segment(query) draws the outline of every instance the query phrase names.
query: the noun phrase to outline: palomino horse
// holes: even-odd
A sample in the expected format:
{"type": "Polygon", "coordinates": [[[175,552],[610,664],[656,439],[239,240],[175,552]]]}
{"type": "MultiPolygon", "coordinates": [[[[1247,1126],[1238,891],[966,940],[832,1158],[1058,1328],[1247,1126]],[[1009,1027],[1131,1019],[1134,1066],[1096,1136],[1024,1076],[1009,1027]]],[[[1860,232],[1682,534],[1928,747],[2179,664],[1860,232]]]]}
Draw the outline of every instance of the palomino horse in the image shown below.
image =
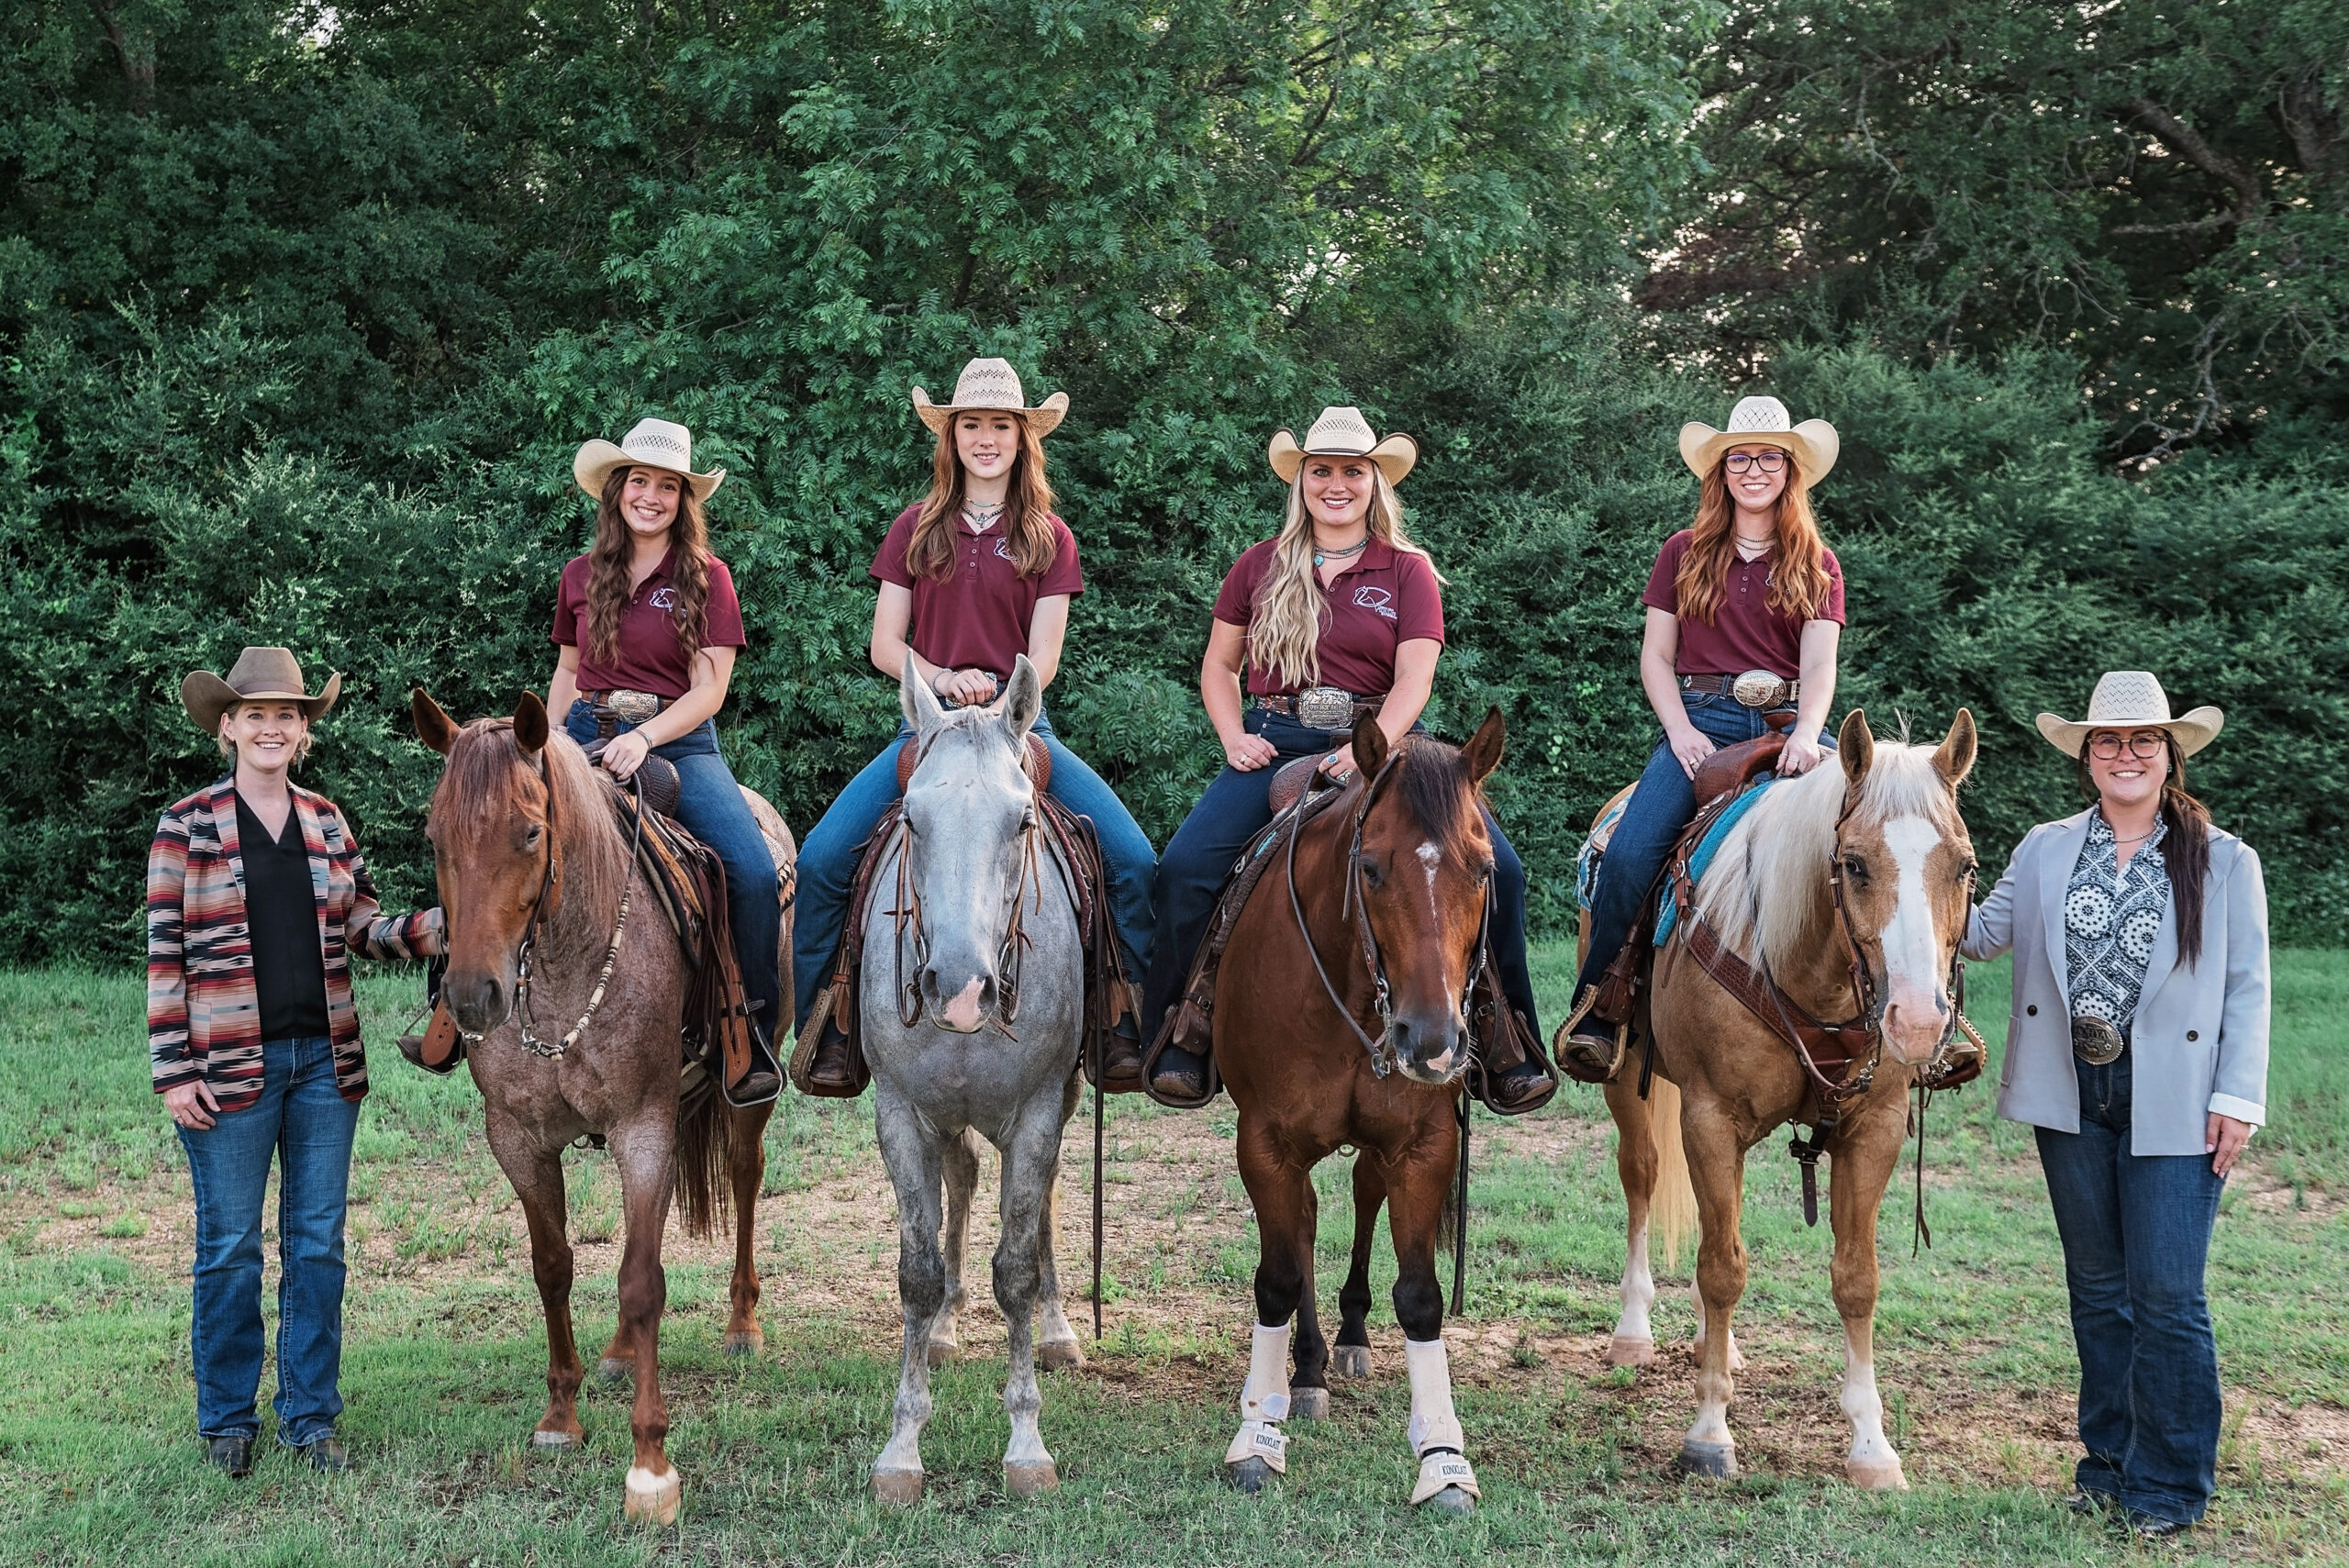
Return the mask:
{"type": "Polygon", "coordinates": [[[1039,1433],[1036,1315],[1048,1364],[1082,1361],[1059,1301],[1050,1225],[1064,1124],[1074,1108],[1085,986],[1082,939],[1065,866],[1042,832],[1034,786],[1022,766],[1030,730],[1041,709],[1041,682],[1023,654],[996,704],[947,712],[907,659],[900,698],[918,747],[900,830],[881,847],[863,936],[860,1004],[863,1044],[874,1081],[877,1135],[898,1204],[903,1357],[889,1439],[871,1474],[875,1496],[897,1504],[918,1500],[925,1484],[918,1440],[932,1410],[929,1366],[952,1353],[964,1230],[977,1165],[974,1132],[1001,1151],[1000,1241],[992,1262],[995,1296],[1008,1326],[1007,1490],[1023,1497],[1058,1485],[1056,1467],[1039,1433]],[[952,1192],[953,1213],[941,1216],[941,1183],[952,1192]],[[939,1243],[945,1218],[953,1268],[939,1243]]]}
{"type": "MultiPolygon", "coordinates": [[[[1938,749],[1876,740],[1856,709],[1839,731],[1839,763],[1773,784],[1728,831],[1697,888],[1697,918],[1813,1019],[1841,1019],[1854,1011],[1856,973],[1873,1052],[1854,1067],[1873,1073],[1871,1087],[1846,1099],[1825,1147],[1831,1164],[1832,1292],[1847,1340],[1841,1407],[1853,1429],[1846,1473],[1862,1487],[1906,1488],[1900,1459],[1885,1434],[1873,1366],[1873,1317],[1879,1289],[1876,1230],[1881,1199],[1906,1136],[1908,1092],[1958,1023],[1949,984],[1968,917],[1976,859],[1954,795],[1976,757],[1976,726],[1962,709],[1938,749]]],[[[1730,1321],[1747,1278],[1740,1225],[1746,1152],[1817,1101],[1792,1048],[1698,964],[1684,921],[1656,955],[1649,1009],[1653,1045],[1652,1099],[1641,1099],[1638,1049],[1605,1091],[1620,1132],[1619,1166],[1630,1209],[1629,1255],[1610,1360],[1621,1366],[1652,1362],[1650,1241],[1652,1218],[1675,1252],[1691,1187],[1701,1236],[1697,1273],[1698,1413],[1682,1445],[1682,1465],[1698,1473],[1730,1477],[1738,1468],[1727,1413],[1739,1358],[1730,1321]]]]}
{"type": "MultiPolygon", "coordinates": [[[[666,1295],[661,1249],[674,1188],[694,1233],[704,1234],[725,1203],[718,1171],[730,1178],[737,1253],[725,1345],[729,1354],[754,1354],[763,1342],[756,1314],[760,1285],[751,1257],[769,1105],[736,1110],[711,1085],[681,1108],[679,1034],[688,975],[683,955],[615,816],[613,786],[567,736],[551,731],[540,699],[526,693],[511,719],[480,719],[459,728],[419,687],[410,705],[419,738],[448,759],[430,805],[429,825],[449,928],[449,965],[441,994],[469,1042],[468,1062],[484,1097],[488,1144],[523,1204],[547,1329],[549,1403],[530,1439],[536,1447],[571,1448],[584,1438],[575,1407],[583,1372],[569,1310],[573,1271],[560,1153],[584,1133],[606,1137],[621,1180],[626,1229],[617,1330],[603,1358],[607,1373],[634,1369],[633,1462],[626,1477],[626,1515],[671,1523],[678,1511],[682,1482],[662,1450],[670,1423],[659,1382],[658,1329],[666,1295]],[[568,1031],[540,1041],[534,1030],[568,1031]]],[[[764,800],[743,791],[781,865],[791,856],[788,830],[764,800]]],[[[782,951],[787,996],[791,921],[785,917],[782,951]]]]}
{"type": "Polygon", "coordinates": [[[1410,1501],[1468,1513],[1478,1492],[1452,1398],[1435,1256],[1461,1151],[1455,1117],[1470,1052],[1465,1014],[1475,980],[1494,856],[1478,789],[1504,752],[1504,720],[1495,708],[1464,749],[1416,735],[1391,748],[1373,717],[1357,721],[1351,739],[1356,774],[1339,799],[1303,825],[1281,864],[1268,866],[1234,928],[1218,978],[1213,1020],[1214,1060],[1238,1110],[1237,1162],[1261,1232],[1255,1323],[1239,1430],[1225,1456],[1232,1485],[1252,1493],[1286,1465],[1281,1419],[1326,1415],[1329,1352],[1316,1317],[1313,1281],[1316,1204],[1311,1168],[1344,1144],[1355,1148],[1356,1229],[1351,1273],[1341,1294],[1341,1370],[1368,1373],[1369,1256],[1378,1206],[1386,1201],[1398,1270],[1392,1303],[1404,1331],[1412,1407],[1407,1432],[1419,1467],[1410,1501]],[[1287,1373],[1293,1315],[1297,1318],[1294,1379],[1287,1373]]]}

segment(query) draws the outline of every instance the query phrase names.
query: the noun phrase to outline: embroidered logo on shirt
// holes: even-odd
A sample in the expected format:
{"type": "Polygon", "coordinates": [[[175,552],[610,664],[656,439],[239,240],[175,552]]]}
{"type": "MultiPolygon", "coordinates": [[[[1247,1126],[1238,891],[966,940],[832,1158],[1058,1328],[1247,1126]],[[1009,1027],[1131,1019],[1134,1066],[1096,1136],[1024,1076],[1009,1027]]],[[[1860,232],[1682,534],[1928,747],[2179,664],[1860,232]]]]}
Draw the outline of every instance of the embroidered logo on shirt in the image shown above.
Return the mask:
{"type": "Polygon", "coordinates": [[[675,607],[677,602],[674,587],[665,585],[657,589],[648,597],[647,604],[651,607],[662,610],[669,610],[675,607]]]}
{"type": "Polygon", "coordinates": [[[1008,547],[1007,539],[998,538],[994,544],[994,552],[996,557],[1008,562],[1014,560],[1008,547]]]}
{"type": "Polygon", "coordinates": [[[1354,589],[1353,602],[1356,606],[1366,608],[1391,621],[1399,619],[1392,606],[1392,593],[1386,588],[1363,584],[1354,589]]]}

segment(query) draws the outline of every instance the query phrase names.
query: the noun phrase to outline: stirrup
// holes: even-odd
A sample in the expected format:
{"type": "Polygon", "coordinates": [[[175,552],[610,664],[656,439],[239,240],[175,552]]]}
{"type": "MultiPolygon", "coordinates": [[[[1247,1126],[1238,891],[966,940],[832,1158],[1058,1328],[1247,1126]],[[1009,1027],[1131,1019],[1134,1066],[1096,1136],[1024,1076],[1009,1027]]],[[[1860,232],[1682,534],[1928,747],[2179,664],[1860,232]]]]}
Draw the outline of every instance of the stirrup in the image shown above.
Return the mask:
{"type": "Polygon", "coordinates": [[[779,1097],[783,1084],[783,1075],[760,1028],[753,1023],[749,1029],[751,1043],[749,1064],[740,1083],[729,1083],[720,1074],[720,1093],[726,1103],[736,1108],[746,1109],[770,1104],[779,1097]]]}
{"type": "Polygon", "coordinates": [[[1591,1018],[1601,988],[1586,985],[1575,1007],[1552,1038],[1553,1055],[1560,1066],[1580,1081],[1598,1084],[1611,1082],[1628,1054],[1630,1025],[1591,1018]],[[1601,1034],[1591,1028],[1595,1024],[1608,1032],[1601,1034]]]}

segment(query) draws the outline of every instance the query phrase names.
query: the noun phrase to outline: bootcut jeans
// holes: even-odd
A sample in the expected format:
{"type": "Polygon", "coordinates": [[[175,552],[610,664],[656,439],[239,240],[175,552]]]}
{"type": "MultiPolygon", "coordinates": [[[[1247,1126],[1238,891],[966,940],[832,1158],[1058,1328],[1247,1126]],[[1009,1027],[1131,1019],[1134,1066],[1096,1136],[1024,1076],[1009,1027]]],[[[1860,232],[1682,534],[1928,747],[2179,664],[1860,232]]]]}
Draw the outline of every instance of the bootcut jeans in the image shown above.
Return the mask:
{"type": "Polygon", "coordinates": [[[345,1277],[344,1229],[349,1173],[359,1107],[337,1091],[332,1041],[324,1036],[264,1041],[262,1096],[247,1109],[217,1113],[210,1129],[177,1129],[190,1165],[196,1226],[191,1339],[199,1432],[205,1437],[258,1437],[256,1402],[265,1349],[262,1299],[263,1205],[273,1155],[280,1165],[277,1432],[279,1442],[296,1449],[331,1434],[344,1404],[338,1391],[345,1277]]]}
{"type": "Polygon", "coordinates": [[[2132,1154],[2132,1050],[2103,1067],[2076,1062],[2081,1129],[2074,1134],[2037,1128],[2037,1145],[2065,1252],[2071,1316],[2081,1373],[2077,1419],[2085,1453],[2075,1472],[2078,1488],[2116,1500],[2133,1513],[2188,1525],[2201,1518],[2212,1496],[2223,1407],[2205,1283],[2206,1256],[2226,1180],[2212,1172],[2210,1155],[2144,1156],[2132,1154]]]}

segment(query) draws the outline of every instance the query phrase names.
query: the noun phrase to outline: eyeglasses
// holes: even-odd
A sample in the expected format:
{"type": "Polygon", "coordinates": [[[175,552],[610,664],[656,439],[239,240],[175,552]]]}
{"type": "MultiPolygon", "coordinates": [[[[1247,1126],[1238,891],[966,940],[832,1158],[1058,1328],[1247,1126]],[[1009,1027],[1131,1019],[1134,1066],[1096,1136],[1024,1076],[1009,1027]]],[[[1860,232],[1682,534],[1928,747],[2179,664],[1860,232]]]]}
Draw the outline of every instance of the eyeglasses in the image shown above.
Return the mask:
{"type": "Polygon", "coordinates": [[[2098,734],[2091,739],[2090,754],[2098,760],[2110,762],[2121,758],[2125,747],[2129,753],[2138,760],[2150,760],[2164,753],[2166,748],[2166,735],[2157,731],[2138,734],[2124,738],[2117,734],[2098,734]]]}
{"type": "Polygon", "coordinates": [[[1785,468],[1787,461],[1786,454],[1776,450],[1758,453],[1731,452],[1725,460],[1726,471],[1732,475],[1745,473],[1749,468],[1758,468],[1762,473],[1776,474],[1785,468]]]}

